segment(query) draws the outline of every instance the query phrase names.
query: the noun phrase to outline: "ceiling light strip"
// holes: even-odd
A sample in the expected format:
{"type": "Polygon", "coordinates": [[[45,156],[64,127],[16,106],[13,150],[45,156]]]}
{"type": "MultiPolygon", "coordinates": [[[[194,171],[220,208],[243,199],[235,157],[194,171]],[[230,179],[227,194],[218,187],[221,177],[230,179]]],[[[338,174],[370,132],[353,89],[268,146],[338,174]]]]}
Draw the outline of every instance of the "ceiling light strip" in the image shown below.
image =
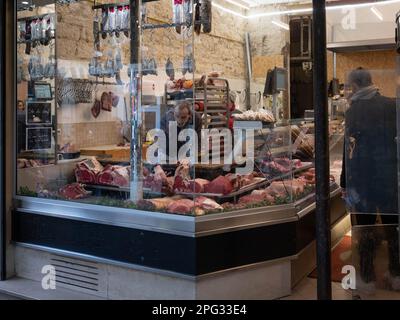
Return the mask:
{"type": "Polygon", "coordinates": [[[379,20],[383,21],[383,15],[377,8],[373,7],[371,7],[370,10],[376,15],[379,20]]]}
{"type": "Polygon", "coordinates": [[[247,10],[251,9],[249,7],[244,5],[232,0],[223,0],[231,4],[239,7],[243,9],[247,10]]]}
{"type": "Polygon", "coordinates": [[[289,25],[280,21],[272,20],[272,23],[277,26],[286,30],[290,30],[290,29],[289,25]]]}
{"type": "Polygon", "coordinates": [[[230,9],[226,8],[225,7],[218,4],[213,1],[212,3],[212,7],[213,6],[223,11],[242,18],[247,19],[248,17],[241,14],[237,12],[230,9]]]}
{"type": "MultiPolygon", "coordinates": [[[[282,11],[266,12],[257,14],[253,14],[246,16],[216,3],[213,0],[212,5],[221,10],[236,16],[246,19],[252,19],[256,18],[277,16],[284,15],[309,13],[313,12],[313,8],[308,8],[288,10],[282,11]]],[[[374,6],[382,6],[392,4],[400,3],[400,0],[386,0],[388,1],[376,2],[371,2],[358,4],[354,4],[331,6],[327,6],[325,10],[330,11],[344,9],[360,8],[374,6]]],[[[244,2],[249,2],[246,0],[241,0],[244,2]]],[[[228,2],[230,1],[224,0],[228,2]]],[[[232,1],[234,0],[229,0],[232,1]]]]}

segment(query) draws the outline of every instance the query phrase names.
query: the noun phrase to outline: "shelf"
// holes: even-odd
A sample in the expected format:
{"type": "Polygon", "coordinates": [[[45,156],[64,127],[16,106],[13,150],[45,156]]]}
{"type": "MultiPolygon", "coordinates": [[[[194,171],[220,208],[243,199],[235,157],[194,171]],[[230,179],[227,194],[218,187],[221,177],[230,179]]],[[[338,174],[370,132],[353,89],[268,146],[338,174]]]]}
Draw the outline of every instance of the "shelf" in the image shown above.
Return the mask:
{"type": "MultiPolygon", "coordinates": [[[[120,3],[114,3],[100,4],[92,6],[92,9],[95,10],[100,9],[104,9],[112,7],[118,7],[130,5],[130,2],[128,1],[120,3]]],[[[150,2],[154,2],[159,0],[142,0],[142,3],[150,2]]]]}
{"type": "Polygon", "coordinates": [[[219,122],[213,122],[205,124],[209,127],[211,126],[222,125],[226,125],[227,123],[226,121],[223,121],[219,122]]]}
{"type": "Polygon", "coordinates": [[[349,41],[329,43],[327,45],[327,50],[338,53],[351,52],[360,52],[373,51],[388,50],[392,50],[396,48],[396,43],[394,38],[389,38],[385,39],[375,39],[369,40],[349,41]]]}
{"type": "Polygon", "coordinates": [[[55,13],[53,12],[49,13],[39,15],[23,17],[17,19],[18,22],[23,21],[35,20],[36,19],[41,19],[45,17],[51,16],[55,16],[55,13]]]}
{"type": "Polygon", "coordinates": [[[207,108],[219,107],[223,107],[227,108],[227,104],[225,103],[208,103],[207,101],[207,108]]]}
{"type": "Polygon", "coordinates": [[[123,33],[124,32],[130,32],[130,29],[113,29],[115,30],[110,30],[98,31],[97,35],[98,34],[100,35],[104,33],[108,34],[111,34],[117,32],[123,33]]]}
{"type": "Polygon", "coordinates": [[[207,112],[198,112],[202,114],[207,113],[205,114],[212,113],[225,113],[228,111],[225,109],[214,109],[210,110],[207,110],[207,112]]]}
{"type": "Polygon", "coordinates": [[[38,42],[39,43],[42,45],[44,45],[39,42],[44,41],[50,41],[55,40],[55,37],[49,37],[51,38],[46,38],[31,40],[19,40],[18,39],[17,44],[22,44],[38,42]]]}

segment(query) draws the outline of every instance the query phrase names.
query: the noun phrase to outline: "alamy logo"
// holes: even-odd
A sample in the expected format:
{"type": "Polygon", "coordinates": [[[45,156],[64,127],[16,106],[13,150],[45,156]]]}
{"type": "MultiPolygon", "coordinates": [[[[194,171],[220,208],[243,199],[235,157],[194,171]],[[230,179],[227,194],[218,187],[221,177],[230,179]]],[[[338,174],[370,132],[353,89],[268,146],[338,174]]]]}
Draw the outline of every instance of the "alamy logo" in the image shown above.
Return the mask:
{"type": "Polygon", "coordinates": [[[343,289],[347,290],[350,289],[355,290],[356,288],[356,271],[354,266],[348,265],[344,265],[341,272],[342,274],[346,274],[343,278],[341,284],[343,289]]]}
{"type": "Polygon", "coordinates": [[[43,276],[41,284],[42,284],[42,288],[45,290],[50,290],[48,289],[55,290],[56,288],[56,271],[54,266],[50,265],[46,265],[42,267],[41,273],[45,275],[43,276]]]}
{"type": "Polygon", "coordinates": [[[188,160],[190,164],[197,164],[199,160],[198,157],[199,151],[201,154],[200,164],[209,164],[211,159],[211,164],[218,164],[222,163],[229,165],[234,163],[244,165],[235,169],[237,174],[248,174],[254,170],[254,129],[233,129],[233,135],[230,129],[202,129],[199,136],[195,130],[190,128],[181,130],[178,135],[177,124],[176,120],[169,123],[168,140],[165,130],[157,129],[153,129],[147,132],[146,141],[154,141],[147,150],[146,155],[147,161],[152,164],[175,164],[184,160],[188,160]],[[177,145],[178,141],[184,143],[178,150],[177,145]],[[199,140],[202,142],[199,146],[199,140]],[[167,148],[169,151],[167,156],[167,148]]]}
{"type": "Polygon", "coordinates": [[[344,30],[355,30],[356,28],[356,10],[353,8],[344,8],[346,9],[342,9],[342,13],[344,16],[341,21],[341,25],[344,30]]]}

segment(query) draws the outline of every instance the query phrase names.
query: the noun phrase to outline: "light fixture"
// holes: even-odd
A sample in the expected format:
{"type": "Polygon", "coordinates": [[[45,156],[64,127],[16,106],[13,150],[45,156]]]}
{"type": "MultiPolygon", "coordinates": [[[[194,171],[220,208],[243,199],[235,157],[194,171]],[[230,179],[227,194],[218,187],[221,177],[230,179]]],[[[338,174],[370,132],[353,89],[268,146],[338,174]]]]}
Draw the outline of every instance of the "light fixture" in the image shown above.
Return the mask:
{"type": "MultiPolygon", "coordinates": [[[[244,15],[237,12],[233,10],[227,8],[222,5],[218,4],[213,1],[212,4],[213,6],[233,15],[246,19],[251,19],[271,16],[275,16],[295,14],[301,14],[312,13],[313,9],[312,7],[300,9],[287,10],[283,11],[264,12],[264,13],[244,15]]],[[[329,11],[345,9],[353,9],[367,7],[371,7],[371,11],[375,13],[380,20],[383,20],[383,16],[381,12],[376,7],[393,4],[400,3],[400,0],[385,0],[387,1],[375,2],[369,2],[356,4],[338,5],[327,6],[325,11],[329,11]],[[375,10],[372,9],[375,8],[375,10]]],[[[248,3],[251,8],[259,4],[251,0],[240,0],[243,2],[248,3]]],[[[234,0],[226,1],[229,2],[234,0]]]]}
{"type": "Polygon", "coordinates": [[[374,6],[369,9],[378,17],[378,20],[379,18],[382,22],[383,20],[383,14],[374,6]]]}
{"type": "Polygon", "coordinates": [[[289,30],[290,29],[289,25],[281,21],[276,20],[272,20],[272,23],[277,26],[286,30],[289,30]]]}
{"type": "Polygon", "coordinates": [[[369,2],[357,4],[339,5],[334,6],[330,6],[326,7],[327,12],[328,11],[333,10],[344,9],[348,8],[349,9],[354,8],[358,8],[374,6],[381,6],[391,4],[400,3],[400,0],[386,0],[388,1],[374,2],[369,2]]]}
{"type": "Polygon", "coordinates": [[[246,10],[250,9],[249,7],[244,5],[232,0],[223,0],[225,1],[232,4],[233,5],[234,5],[246,10]]]}
{"type": "Polygon", "coordinates": [[[24,5],[28,5],[30,3],[26,1],[22,1],[23,6],[24,5]]]}
{"type": "Polygon", "coordinates": [[[212,6],[213,6],[225,12],[232,14],[232,15],[240,17],[245,19],[248,17],[237,12],[230,9],[226,8],[223,6],[218,4],[213,1],[212,2],[212,6]]]}
{"type": "Polygon", "coordinates": [[[255,6],[259,5],[257,2],[249,0],[242,0],[242,2],[244,2],[248,4],[250,6],[255,6]]]}

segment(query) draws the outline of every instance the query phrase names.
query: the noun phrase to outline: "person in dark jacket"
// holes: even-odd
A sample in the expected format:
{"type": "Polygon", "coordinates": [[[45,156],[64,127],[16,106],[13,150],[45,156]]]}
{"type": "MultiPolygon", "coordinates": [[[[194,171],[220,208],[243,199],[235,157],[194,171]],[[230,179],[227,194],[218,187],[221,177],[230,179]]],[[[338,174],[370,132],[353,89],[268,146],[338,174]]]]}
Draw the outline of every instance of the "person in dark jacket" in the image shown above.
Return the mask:
{"type": "Polygon", "coordinates": [[[377,228],[372,226],[376,223],[378,215],[385,227],[389,250],[389,267],[390,275],[386,275],[392,283],[392,289],[400,290],[400,269],[397,227],[399,223],[398,216],[398,188],[396,108],[396,100],[381,95],[377,87],[373,85],[371,74],[365,69],[359,68],[349,73],[348,82],[352,92],[349,98],[350,106],[345,114],[345,151],[343,157],[343,167],[341,177],[341,186],[343,190],[343,196],[352,214],[353,226],[361,226],[352,229],[356,234],[358,229],[360,237],[358,250],[360,258],[360,278],[370,289],[374,289],[376,277],[373,262],[377,245],[377,228]]]}

